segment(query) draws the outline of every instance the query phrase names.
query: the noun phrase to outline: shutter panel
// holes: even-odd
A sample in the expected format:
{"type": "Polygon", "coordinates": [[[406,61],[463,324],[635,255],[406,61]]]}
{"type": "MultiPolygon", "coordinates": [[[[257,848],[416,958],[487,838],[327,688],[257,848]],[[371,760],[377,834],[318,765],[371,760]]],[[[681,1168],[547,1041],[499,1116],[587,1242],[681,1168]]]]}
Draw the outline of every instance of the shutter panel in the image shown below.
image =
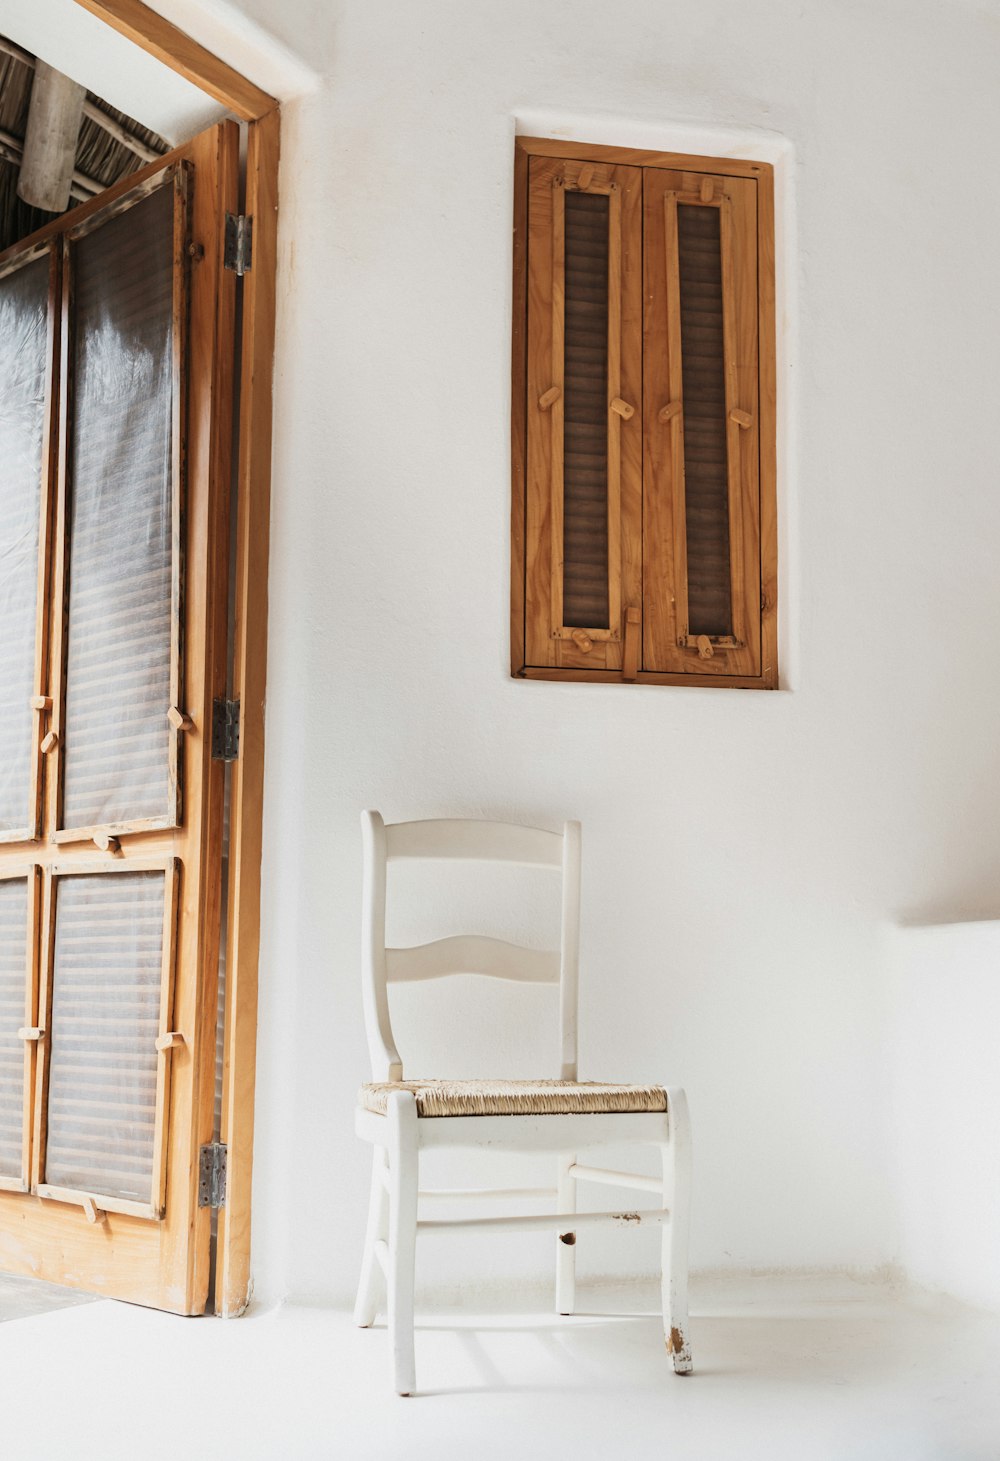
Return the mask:
{"type": "Polygon", "coordinates": [[[761,674],[760,523],[758,447],[758,340],[756,183],[750,179],[647,168],[644,192],[644,267],[647,310],[644,341],[646,437],[644,513],[644,670],[725,676],[761,674]]]}
{"type": "Polygon", "coordinates": [[[67,373],[71,382],[66,455],[68,614],[65,691],[59,759],[62,776],[62,829],[87,838],[97,826],[117,831],[170,826],[177,821],[177,733],[167,718],[179,685],[181,390],[186,261],[181,247],[186,231],[187,171],[181,163],[159,175],[154,191],[133,195],[127,208],[96,217],[67,239],[64,284],[68,325],[67,373]]]}
{"type": "Polygon", "coordinates": [[[526,576],[526,653],[530,665],[602,670],[622,668],[625,611],[638,608],[640,588],[641,416],[641,175],[639,169],[534,157],[529,168],[528,234],[526,576]]]}
{"type": "Polygon", "coordinates": [[[4,465],[0,477],[0,700],[0,842],[22,840],[37,834],[39,812],[36,719],[30,702],[40,684],[44,650],[44,618],[39,622],[39,575],[45,571],[44,552],[40,551],[48,515],[47,450],[52,403],[51,378],[55,313],[50,303],[55,288],[57,256],[51,244],[19,254],[0,275],[0,455],[4,465]]]}

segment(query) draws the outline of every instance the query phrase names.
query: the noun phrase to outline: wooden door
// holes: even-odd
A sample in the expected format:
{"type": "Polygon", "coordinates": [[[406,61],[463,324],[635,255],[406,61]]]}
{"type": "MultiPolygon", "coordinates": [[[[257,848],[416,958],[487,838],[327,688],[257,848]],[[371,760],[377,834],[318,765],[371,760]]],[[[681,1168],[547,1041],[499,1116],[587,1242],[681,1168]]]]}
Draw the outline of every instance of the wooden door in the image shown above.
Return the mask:
{"type": "Polygon", "coordinates": [[[212,756],[212,702],[225,693],[236,276],[224,268],[225,217],[237,209],[238,132],[223,122],[0,257],[0,448],[17,469],[0,479],[0,605],[5,621],[0,670],[0,1268],[182,1313],[203,1312],[209,1287],[210,1209],[199,1205],[199,1152],[212,1139],[224,769],[212,756]]]}

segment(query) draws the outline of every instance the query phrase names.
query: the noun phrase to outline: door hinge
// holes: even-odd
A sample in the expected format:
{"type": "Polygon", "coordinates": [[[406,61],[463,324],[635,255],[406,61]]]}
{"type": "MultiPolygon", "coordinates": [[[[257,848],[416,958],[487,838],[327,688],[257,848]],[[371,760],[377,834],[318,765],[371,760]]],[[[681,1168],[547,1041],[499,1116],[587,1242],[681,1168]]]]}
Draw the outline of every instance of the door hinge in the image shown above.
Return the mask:
{"type": "Polygon", "coordinates": [[[198,1201],[199,1207],[220,1208],[226,1203],[227,1157],[227,1145],[214,1142],[200,1146],[198,1201]]]}
{"type": "Polygon", "coordinates": [[[212,760],[231,762],[238,760],[240,732],[240,702],[219,697],[213,701],[212,736],[212,760]]]}
{"type": "Polygon", "coordinates": [[[225,222],[224,267],[240,277],[251,270],[252,264],[252,216],[227,214],[225,222]]]}

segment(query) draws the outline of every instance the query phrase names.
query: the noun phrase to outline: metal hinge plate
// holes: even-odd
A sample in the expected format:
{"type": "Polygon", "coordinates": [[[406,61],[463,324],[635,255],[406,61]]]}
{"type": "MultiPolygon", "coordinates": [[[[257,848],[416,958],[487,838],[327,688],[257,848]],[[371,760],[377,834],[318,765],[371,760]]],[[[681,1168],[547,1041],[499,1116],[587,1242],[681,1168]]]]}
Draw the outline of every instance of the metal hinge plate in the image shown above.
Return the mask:
{"type": "Polygon", "coordinates": [[[216,698],[213,703],[212,734],[212,760],[231,762],[238,760],[240,732],[240,701],[222,698],[216,698]]]}
{"type": "Polygon", "coordinates": [[[252,216],[226,214],[225,225],[224,260],[225,268],[241,276],[250,271],[252,264],[252,216]]]}
{"type": "Polygon", "coordinates": [[[213,1142],[200,1147],[198,1202],[199,1207],[221,1208],[226,1202],[227,1148],[225,1144],[213,1142]]]}

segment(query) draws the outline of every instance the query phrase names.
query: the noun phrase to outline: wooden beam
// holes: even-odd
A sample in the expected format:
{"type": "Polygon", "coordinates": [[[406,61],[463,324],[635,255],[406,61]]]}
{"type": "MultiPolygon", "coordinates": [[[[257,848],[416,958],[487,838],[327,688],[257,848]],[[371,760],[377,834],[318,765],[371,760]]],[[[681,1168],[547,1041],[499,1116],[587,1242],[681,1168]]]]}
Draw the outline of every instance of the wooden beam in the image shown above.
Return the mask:
{"type": "Polygon", "coordinates": [[[79,5],[215,99],[244,121],[254,121],[277,108],[277,101],[140,0],[74,0],[79,5]]]}
{"type": "Polygon", "coordinates": [[[226,1203],[220,1213],[216,1281],[216,1311],[224,1317],[239,1315],[249,1302],[251,1201],[257,1013],[264,760],[264,715],[268,603],[267,599],[272,431],[272,383],[275,322],[277,187],[279,149],[279,112],[273,111],[249,127],[246,212],[254,218],[254,263],[244,282],[235,610],[234,693],[241,705],[240,755],[232,770],[226,1010],[221,1139],[228,1146],[226,1203]]]}

